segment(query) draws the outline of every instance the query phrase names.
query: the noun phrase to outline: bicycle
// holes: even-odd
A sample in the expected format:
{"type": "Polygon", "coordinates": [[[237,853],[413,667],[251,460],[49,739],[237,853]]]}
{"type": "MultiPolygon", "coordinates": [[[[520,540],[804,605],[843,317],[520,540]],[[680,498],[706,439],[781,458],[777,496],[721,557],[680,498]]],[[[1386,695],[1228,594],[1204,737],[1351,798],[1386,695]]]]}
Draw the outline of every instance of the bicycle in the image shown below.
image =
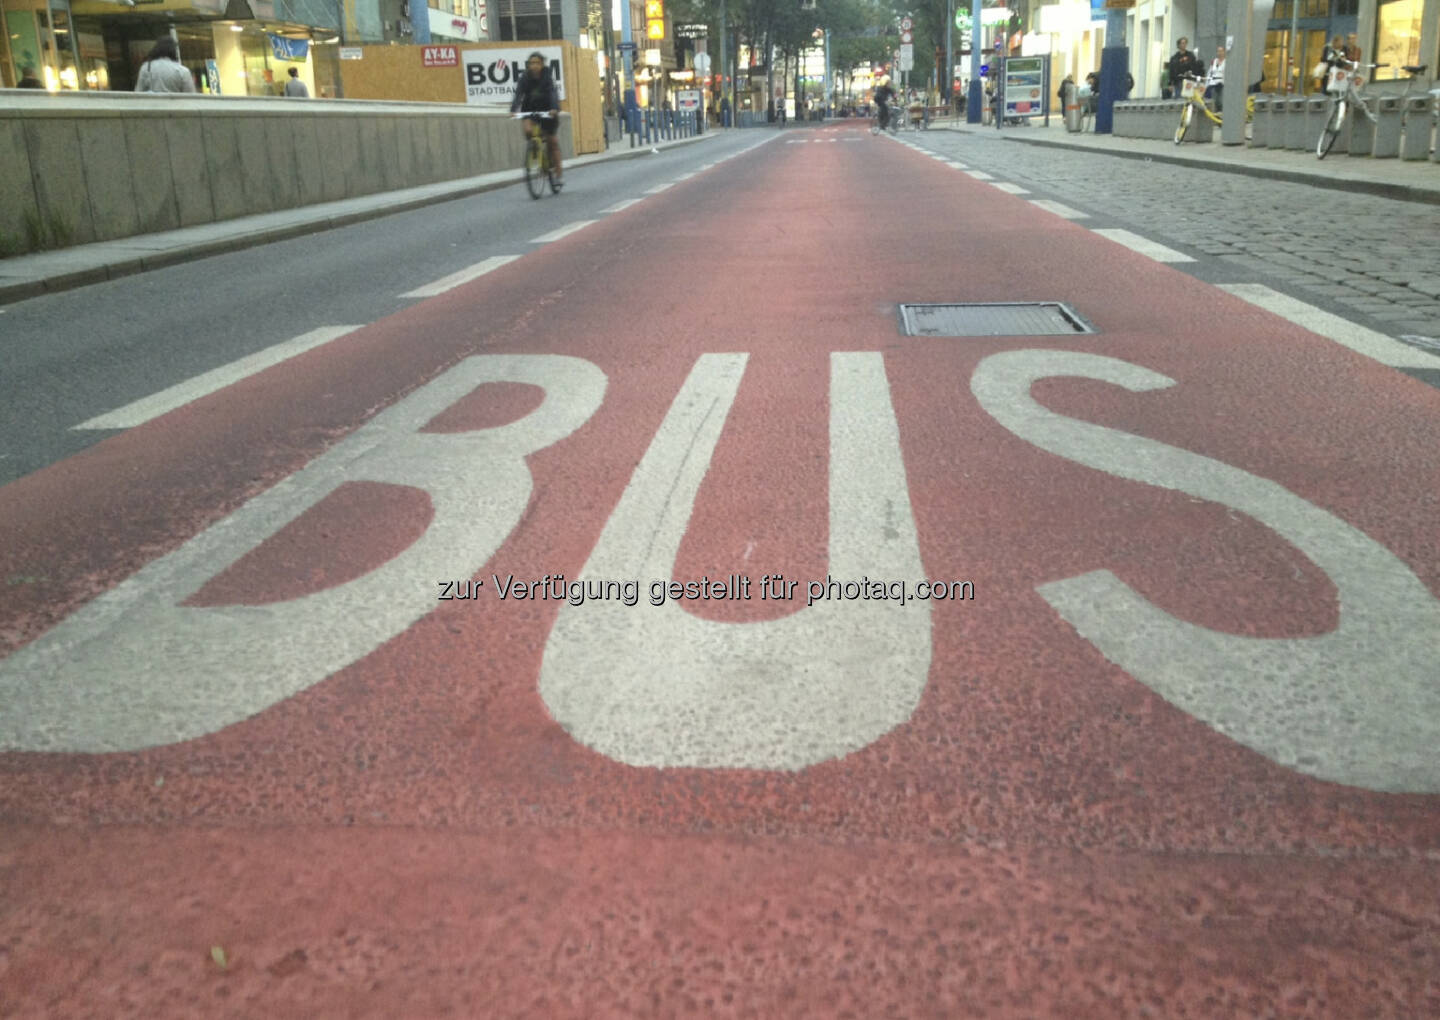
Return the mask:
{"type": "Polygon", "coordinates": [[[1181,94],[1185,102],[1181,112],[1180,122],[1174,134],[1174,142],[1178,145],[1182,143],[1194,119],[1197,108],[1217,126],[1222,126],[1222,117],[1207,106],[1205,99],[1205,86],[1203,80],[1198,76],[1191,74],[1183,76],[1181,94]]]}
{"type": "MultiPolygon", "coordinates": [[[[1324,159],[1342,131],[1349,107],[1353,104],[1373,124],[1379,123],[1377,117],[1369,110],[1364,97],[1359,90],[1366,80],[1355,72],[1356,64],[1351,63],[1348,67],[1337,64],[1330,67],[1325,90],[1331,97],[1332,106],[1316,147],[1317,159],[1324,159]]],[[[1364,66],[1372,70],[1389,65],[1372,63],[1364,66]]]]}
{"type": "Polygon", "coordinates": [[[886,106],[877,104],[877,112],[871,123],[871,135],[877,135],[887,131],[892,135],[896,133],[898,127],[896,111],[886,106]]]}
{"type": "MultiPolygon", "coordinates": [[[[543,193],[544,184],[547,180],[552,193],[558,194],[562,186],[550,159],[549,147],[537,123],[528,135],[523,168],[525,183],[532,198],[538,200],[543,193]]],[[[533,119],[537,121],[553,119],[553,115],[548,113],[522,113],[512,114],[515,120],[533,119]]]]}

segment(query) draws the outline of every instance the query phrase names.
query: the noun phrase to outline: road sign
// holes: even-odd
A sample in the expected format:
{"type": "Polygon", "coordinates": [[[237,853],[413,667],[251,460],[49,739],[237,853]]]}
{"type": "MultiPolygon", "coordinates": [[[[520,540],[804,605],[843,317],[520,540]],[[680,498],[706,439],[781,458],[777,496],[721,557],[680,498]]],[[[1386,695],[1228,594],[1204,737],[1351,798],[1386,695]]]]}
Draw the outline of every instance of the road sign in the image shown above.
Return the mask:
{"type": "Polygon", "coordinates": [[[701,52],[694,55],[694,69],[697,75],[702,78],[710,76],[711,59],[708,53],[701,52]]]}
{"type": "Polygon", "coordinates": [[[909,31],[913,29],[913,19],[908,16],[901,18],[900,27],[902,31],[909,31]]]}
{"type": "Polygon", "coordinates": [[[900,52],[898,64],[901,71],[909,71],[913,69],[914,63],[914,48],[913,44],[903,44],[900,48],[900,52]]]}
{"type": "Polygon", "coordinates": [[[900,37],[902,45],[906,45],[913,44],[913,32],[909,31],[902,31],[900,37]]]}
{"type": "Polygon", "coordinates": [[[637,44],[633,42],[622,42],[618,45],[618,49],[622,52],[636,51],[637,47],[637,44]]]}
{"type": "Polygon", "coordinates": [[[968,9],[957,9],[955,13],[954,22],[956,28],[963,31],[969,29],[971,21],[968,9]]]}

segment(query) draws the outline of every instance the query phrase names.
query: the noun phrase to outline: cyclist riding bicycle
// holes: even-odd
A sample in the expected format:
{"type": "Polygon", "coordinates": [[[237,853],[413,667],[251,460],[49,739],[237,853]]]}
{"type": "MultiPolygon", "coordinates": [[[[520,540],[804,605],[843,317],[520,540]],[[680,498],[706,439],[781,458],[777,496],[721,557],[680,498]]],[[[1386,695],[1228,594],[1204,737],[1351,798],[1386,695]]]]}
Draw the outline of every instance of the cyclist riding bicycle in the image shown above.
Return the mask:
{"type": "Polygon", "coordinates": [[[559,112],[558,91],[543,56],[538,52],[534,52],[527,58],[526,72],[518,81],[510,109],[512,113],[550,114],[549,117],[533,116],[527,118],[521,123],[528,139],[536,129],[542,132],[554,173],[554,180],[557,188],[561,179],[560,147],[558,142],[559,112]]]}
{"type": "Polygon", "coordinates": [[[889,104],[895,98],[896,92],[890,85],[888,77],[882,77],[874,91],[874,98],[878,111],[879,126],[882,131],[888,128],[890,116],[889,104]]]}

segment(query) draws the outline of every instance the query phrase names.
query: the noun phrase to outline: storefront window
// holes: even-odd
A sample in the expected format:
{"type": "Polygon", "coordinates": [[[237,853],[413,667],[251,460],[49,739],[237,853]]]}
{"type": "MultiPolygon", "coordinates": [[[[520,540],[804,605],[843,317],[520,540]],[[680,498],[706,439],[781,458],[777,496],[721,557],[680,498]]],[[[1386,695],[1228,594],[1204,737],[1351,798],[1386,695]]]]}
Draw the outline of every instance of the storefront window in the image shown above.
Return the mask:
{"type": "Polygon", "coordinates": [[[1376,61],[1390,66],[1376,69],[1375,80],[1392,80],[1406,77],[1401,67],[1420,63],[1420,41],[1423,0],[1381,0],[1378,8],[1376,61]]]}

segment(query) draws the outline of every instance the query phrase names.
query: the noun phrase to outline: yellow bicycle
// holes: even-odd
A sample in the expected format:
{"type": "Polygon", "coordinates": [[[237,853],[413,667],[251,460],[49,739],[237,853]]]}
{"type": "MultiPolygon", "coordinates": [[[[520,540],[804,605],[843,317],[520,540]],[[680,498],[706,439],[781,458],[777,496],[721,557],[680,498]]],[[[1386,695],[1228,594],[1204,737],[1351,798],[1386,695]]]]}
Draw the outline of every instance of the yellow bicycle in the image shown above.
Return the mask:
{"type": "MultiPolygon", "coordinates": [[[[1195,117],[1197,109],[1217,126],[1222,126],[1222,118],[1220,114],[1210,109],[1205,100],[1205,83],[1196,75],[1186,75],[1183,80],[1181,95],[1186,101],[1181,113],[1180,123],[1174,134],[1174,141],[1177,145],[1182,143],[1195,117]]],[[[1253,120],[1255,96],[1249,94],[1246,99],[1246,124],[1253,120]]]]}
{"type": "MultiPolygon", "coordinates": [[[[549,147],[538,123],[533,123],[528,133],[524,165],[524,180],[532,198],[538,200],[543,192],[547,180],[552,193],[559,193],[562,184],[551,161],[549,147]]],[[[512,116],[518,120],[549,120],[553,117],[547,113],[519,113],[512,116]]]]}
{"type": "Polygon", "coordinates": [[[1196,115],[1197,109],[1217,126],[1222,124],[1222,117],[1210,109],[1204,99],[1205,87],[1203,81],[1196,75],[1186,75],[1183,79],[1181,94],[1186,103],[1182,109],[1179,125],[1174,134],[1174,142],[1178,145],[1182,143],[1196,115]]]}

